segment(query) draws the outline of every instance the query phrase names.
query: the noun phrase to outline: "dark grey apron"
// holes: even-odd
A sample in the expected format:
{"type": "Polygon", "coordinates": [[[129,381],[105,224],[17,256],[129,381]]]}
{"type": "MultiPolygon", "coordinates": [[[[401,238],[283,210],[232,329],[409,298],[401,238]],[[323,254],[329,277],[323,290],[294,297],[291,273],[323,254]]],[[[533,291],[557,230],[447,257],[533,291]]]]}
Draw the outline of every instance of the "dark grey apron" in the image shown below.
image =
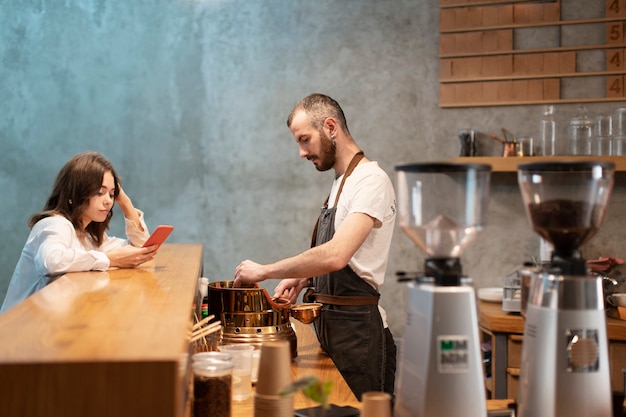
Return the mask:
{"type": "MultiPolygon", "coordinates": [[[[368,391],[387,391],[393,393],[393,385],[385,387],[385,375],[388,364],[387,359],[388,342],[377,302],[380,295],[375,289],[356,274],[350,267],[346,266],[342,270],[315,277],[313,281],[315,291],[306,295],[307,299],[324,303],[320,315],[314,325],[320,345],[329,355],[359,401],[362,393],[368,391]]],[[[364,154],[360,153],[355,156],[345,174],[337,194],[334,207],[328,208],[326,203],[322,208],[316,229],[313,246],[320,245],[330,240],[335,232],[334,225],[337,203],[343,184],[364,154]]],[[[393,368],[395,371],[395,346],[388,330],[393,348],[393,368]]]]}

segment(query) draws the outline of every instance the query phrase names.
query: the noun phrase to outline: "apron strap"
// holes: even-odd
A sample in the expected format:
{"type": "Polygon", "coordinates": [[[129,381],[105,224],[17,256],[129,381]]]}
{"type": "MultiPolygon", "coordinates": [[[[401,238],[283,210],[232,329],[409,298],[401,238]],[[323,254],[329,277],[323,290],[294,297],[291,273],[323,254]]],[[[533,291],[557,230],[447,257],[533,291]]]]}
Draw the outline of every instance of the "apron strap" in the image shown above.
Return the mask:
{"type": "MultiPolygon", "coordinates": [[[[359,151],[354,155],[347,168],[337,193],[334,205],[336,207],[345,182],[347,178],[354,170],[360,161],[364,156],[364,151],[359,151]]],[[[318,216],[313,232],[311,240],[311,247],[315,246],[317,234],[319,223],[319,218],[318,216]]],[[[330,195],[326,199],[324,203],[323,208],[327,208],[330,195]]]]}
{"type": "Polygon", "coordinates": [[[305,293],[303,297],[303,301],[308,303],[315,302],[326,304],[340,305],[345,306],[368,305],[377,305],[379,300],[380,296],[336,296],[325,294],[317,293],[310,287],[305,293]]]}

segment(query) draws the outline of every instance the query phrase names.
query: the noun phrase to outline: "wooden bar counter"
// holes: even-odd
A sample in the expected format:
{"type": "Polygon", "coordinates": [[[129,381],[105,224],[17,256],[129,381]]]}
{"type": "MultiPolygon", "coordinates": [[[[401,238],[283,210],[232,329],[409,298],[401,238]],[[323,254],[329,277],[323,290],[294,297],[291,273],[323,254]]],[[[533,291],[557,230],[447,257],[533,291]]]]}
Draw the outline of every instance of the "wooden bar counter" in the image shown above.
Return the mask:
{"type": "Polygon", "coordinates": [[[188,384],[183,383],[186,377],[193,304],[198,280],[202,272],[202,244],[164,244],[154,259],[138,268],[66,274],[0,316],[0,416],[39,417],[76,417],[125,416],[176,417],[184,415],[188,384]]]}

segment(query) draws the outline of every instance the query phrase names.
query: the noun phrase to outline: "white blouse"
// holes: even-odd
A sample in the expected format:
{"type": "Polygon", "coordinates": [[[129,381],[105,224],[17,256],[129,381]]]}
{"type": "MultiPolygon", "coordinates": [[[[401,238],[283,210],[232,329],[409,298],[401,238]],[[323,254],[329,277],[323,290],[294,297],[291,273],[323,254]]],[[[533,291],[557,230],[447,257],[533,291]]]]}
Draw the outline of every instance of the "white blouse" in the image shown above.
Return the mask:
{"type": "Polygon", "coordinates": [[[125,219],[125,228],[127,239],[112,237],[105,235],[102,245],[98,247],[90,240],[83,240],[79,238],[72,223],[66,218],[60,215],[51,216],[38,221],[33,227],[25,244],[13,274],[0,312],[5,311],[47,285],[60,275],[69,272],[87,271],[96,270],[103,271],[109,269],[110,263],[106,253],[126,245],[142,246],[149,236],[149,232],[144,220],[143,212],[137,209],[143,232],[135,222],[125,219]]]}

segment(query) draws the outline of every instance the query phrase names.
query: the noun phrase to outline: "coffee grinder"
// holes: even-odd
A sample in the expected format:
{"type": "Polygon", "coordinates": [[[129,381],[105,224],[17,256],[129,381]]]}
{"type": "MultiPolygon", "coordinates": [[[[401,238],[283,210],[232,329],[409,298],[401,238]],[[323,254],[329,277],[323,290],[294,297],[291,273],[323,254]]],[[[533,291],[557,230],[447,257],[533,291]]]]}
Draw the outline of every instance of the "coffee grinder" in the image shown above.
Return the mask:
{"type": "Polygon", "coordinates": [[[476,298],[470,278],[463,276],[459,255],[485,227],[491,170],[489,165],[471,164],[423,163],[397,166],[398,217],[401,228],[426,255],[423,275],[408,277],[407,316],[398,369],[395,413],[396,417],[486,416],[486,401],[478,325],[476,298]]]}
{"type": "Polygon", "coordinates": [[[522,417],[610,417],[612,413],[610,376],[602,283],[601,278],[590,274],[579,248],[596,233],[603,221],[614,180],[614,164],[607,162],[546,162],[523,164],[518,167],[518,180],[527,216],[534,231],[554,246],[549,264],[531,278],[526,312],[518,397],[518,414],[522,417]]]}

